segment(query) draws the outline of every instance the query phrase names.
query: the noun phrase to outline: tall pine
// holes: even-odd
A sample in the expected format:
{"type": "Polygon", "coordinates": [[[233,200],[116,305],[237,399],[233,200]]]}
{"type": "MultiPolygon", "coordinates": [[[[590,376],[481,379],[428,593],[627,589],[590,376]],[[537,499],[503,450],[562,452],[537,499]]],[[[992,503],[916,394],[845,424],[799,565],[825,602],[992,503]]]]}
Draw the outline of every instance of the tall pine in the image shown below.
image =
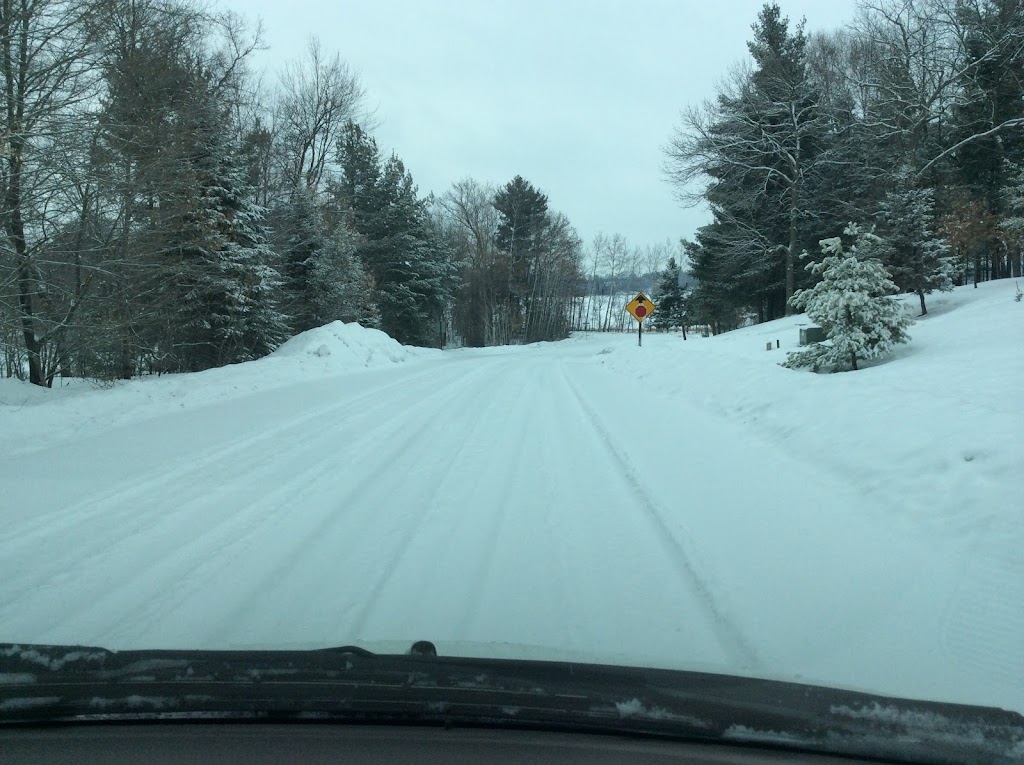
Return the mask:
{"type": "Polygon", "coordinates": [[[375,140],[351,121],[341,135],[339,149],[342,176],[334,188],[335,198],[343,210],[347,222],[360,236],[359,257],[372,281],[374,301],[379,308],[380,328],[402,343],[417,345],[442,344],[444,334],[444,315],[451,298],[455,272],[448,246],[433,226],[424,200],[419,198],[412,176],[395,154],[382,164],[375,140]]]}
{"type": "Polygon", "coordinates": [[[668,262],[666,269],[660,274],[658,283],[655,290],[654,300],[657,307],[653,317],[654,328],[665,329],[682,328],[684,339],[686,339],[686,308],[682,285],[680,284],[681,270],[673,256],[668,262]]]}
{"type": "Polygon", "coordinates": [[[288,316],[292,332],[297,333],[335,321],[368,321],[367,296],[369,284],[358,257],[358,238],[340,224],[331,232],[314,193],[303,185],[296,185],[289,199],[275,208],[273,217],[275,248],[279,255],[282,280],[282,308],[288,316]]]}
{"type": "Polygon", "coordinates": [[[934,189],[915,187],[909,180],[909,174],[904,174],[898,187],[887,194],[882,204],[880,214],[882,259],[894,282],[901,291],[915,293],[919,298],[922,317],[927,313],[925,296],[935,290],[946,291],[952,289],[953,278],[957,270],[956,260],[948,243],[934,232],[934,189]]]}
{"type": "Polygon", "coordinates": [[[199,86],[191,110],[181,112],[171,146],[175,159],[170,175],[169,194],[162,200],[159,236],[163,243],[161,292],[165,301],[164,323],[158,338],[169,367],[184,371],[194,371],[257,358],[270,352],[287,336],[286,318],[278,311],[274,298],[280,276],[271,264],[276,259],[268,243],[264,209],[255,204],[224,115],[211,94],[199,86]]]}
{"type": "Polygon", "coordinates": [[[492,204],[499,216],[495,242],[499,256],[496,270],[500,279],[500,291],[506,296],[503,319],[508,323],[511,337],[521,341],[528,338],[529,313],[531,309],[532,287],[537,273],[538,261],[546,244],[546,233],[550,223],[547,196],[518,174],[495,193],[492,204]]]}

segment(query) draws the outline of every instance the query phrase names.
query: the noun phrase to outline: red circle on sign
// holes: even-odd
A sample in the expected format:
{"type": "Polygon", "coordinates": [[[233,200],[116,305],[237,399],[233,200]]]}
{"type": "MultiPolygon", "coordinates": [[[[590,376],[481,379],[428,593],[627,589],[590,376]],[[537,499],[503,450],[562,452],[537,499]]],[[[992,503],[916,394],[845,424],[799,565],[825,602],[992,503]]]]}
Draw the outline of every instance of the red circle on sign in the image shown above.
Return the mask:
{"type": "Polygon", "coordinates": [[[641,318],[647,315],[647,309],[642,305],[635,307],[635,315],[641,318]]]}

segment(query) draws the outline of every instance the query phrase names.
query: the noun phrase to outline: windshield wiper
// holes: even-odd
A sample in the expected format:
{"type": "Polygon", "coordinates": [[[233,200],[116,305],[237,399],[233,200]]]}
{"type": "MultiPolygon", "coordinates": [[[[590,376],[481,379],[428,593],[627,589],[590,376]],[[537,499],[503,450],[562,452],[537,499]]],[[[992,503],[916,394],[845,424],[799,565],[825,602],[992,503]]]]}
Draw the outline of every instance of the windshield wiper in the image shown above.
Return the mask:
{"type": "Polygon", "coordinates": [[[127,720],[199,720],[316,721],[494,727],[640,735],[880,758],[919,763],[1014,762],[1024,757],[1024,716],[991,708],[908,700],[814,686],[707,673],[557,662],[442,657],[425,641],[405,654],[376,654],[355,646],[303,651],[111,651],[100,648],[0,644],[0,725],[127,720]]]}
{"type": "MultiPolygon", "coordinates": [[[[324,651],[335,653],[343,653],[352,654],[365,657],[378,655],[362,647],[350,645],[332,647],[313,650],[324,651]]],[[[429,641],[421,640],[413,643],[408,652],[408,655],[431,656],[437,656],[437,651],[435,646],[429,641]]]]}
{"type": "Polygon", "coordinates": [[[375,656],[376,654],[362,647],[350,645],[344,645],[346,646],[341,646],[318,649],[314,649],[319,651],[338,654],[350,654],[365,657],[375,656]]]}

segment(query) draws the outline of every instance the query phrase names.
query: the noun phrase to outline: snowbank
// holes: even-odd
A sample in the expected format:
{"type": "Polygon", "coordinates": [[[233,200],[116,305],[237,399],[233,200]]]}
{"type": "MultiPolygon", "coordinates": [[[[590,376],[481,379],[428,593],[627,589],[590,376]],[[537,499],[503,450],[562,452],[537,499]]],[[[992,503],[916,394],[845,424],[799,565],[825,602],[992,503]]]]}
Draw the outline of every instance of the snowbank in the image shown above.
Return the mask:
{"type": "MultiPolygon", "coordinates": [[[[949,533],[962,534],[994,522],[1009,531],[1024,528],[1024,406],[1020,392],[1024,376],[1024,303],[1014,302],[1014,281],[1000,280],[928,296],[929,313],[909,328],[910,341],[889,358],[869,363],[859,372],[820,374],[779,367],[789,351],[799,349],[799,327],[810,325],[805,315],[795,316],[707,338],[669,334],[645,334],[643,347],[621,343],[599,350],[600,363],[651,388],[700,403],[706,410],[743,425],[750,434],[817,464],[860,486],[866,499],[897,496],[906,512],[949,533]]],[[[908,312],[916,308],[916,296],[904,299],[908,312]]]]}
{"type": "MultiPolygon", "coordinates": [[[[739,426],[738,434],[816,467],[837,486],[859,495],[856,512],[896,538],[925,540],[934,549],[956,550],[946,572],[919,566],[917,581],[896,583],[894,573],[908,567],[908,561],[866,562],[849,567],[849,576],[867,587],[890,588],[886,597],[905,604],[905,619],[890,626],[904,635],[933,630],[944,654],[966,677],[1013,678],[1012,705],[1020,710],[1020,678],[1024,678],[1024,478],[1024,303],[1014,302],[1014,280],[1002,280],[928,296],[929,313],[910,327],[910,343],[858,372],[819,374],[779,367],[787,350],[795,350],[804,316],[796,316],[708,338],[663,334],[645,335],[642,349],[622,338],[586,337],[592,359],[616,375],[628,375],[641,390],[698,404],[703,410],[739,426]],[[928,602],[944,614],[938,625],[928,623],[920,604],[928,602]]],[[[911,660],[877,654],[878,667],[899,679],[908,673],[911,660]]],[[[801,486],[767,482],[764,487],[775,496],[800,498],[801,486]]],[[[839,524],[844,501],[819,507],[825,523],[839,524]]],[[[765,480],[739,461],[729,481],[765,480]]],[[[803,528],[787,529],[800,540],[819,526],[809,518],[803,528]]],[[[697,428],[678,437],[699,442],[703,433],[697,428]]],[[[906,298],[907,310],[914,310],[916,297],[906,298]]],[[[920,646],[932,639],[922,634],[920,646]]]]}
{"type": "Polygon", "coordinates": [[[115,383],[100,383],[81,380],[57,381],[53,390],[10,379],[0,380],[0,430],[5,436],[0,447],[0,455],[22,453],[110,427],[239,398],[309,380],[337,378],[420,359],[438,357],[441,351],[404,346],[381,331],[338,321],[294,336],[267,358],[194,373],[156,376],[115,383]]]}
{"type": "Polygon", "coordinates": [[[416,358],[435,353],[434,349],[416,348],[402,345],[382,331],[363,327],[356,323],[335,322],[307,331],[288,340],[268,358],[275,360],[280,359],[298,360],[300,366],[308,367],[317,372],[335,372],[344,373],[360,368],[368,368],[404,362],[416,358]]]}

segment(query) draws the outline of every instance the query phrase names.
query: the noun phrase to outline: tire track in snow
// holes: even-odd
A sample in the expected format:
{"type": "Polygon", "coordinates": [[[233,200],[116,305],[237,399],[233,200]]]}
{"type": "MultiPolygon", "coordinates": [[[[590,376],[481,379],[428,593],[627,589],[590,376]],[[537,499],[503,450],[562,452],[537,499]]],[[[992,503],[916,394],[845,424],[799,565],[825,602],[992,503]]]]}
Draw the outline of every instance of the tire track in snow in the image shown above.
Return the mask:
{"type": "MultiPolygon", "coordinates": [[[[402,456],[415,450],[436,424],[436,415],[431,412],[434,401],[443,407],[460,395],[460,387],[441,384],[417,402],[419,409],[412,418],[391,418],[386,425],[360,431],[360,440],[348,443],[355,451],[373,455],[372,461],[359,466],[360,479],[337,498],[333,496],[329,505],[323,505],[316,523],[304,531],[300,539],[289,542],[287,547],[275,549],[274,567],[261,573],[258,580],[250,586],[248,595],[219,620],[228,627],[217,629],[218,642],[231,632],[238,619],[258,605],[262,606],[270,594],[285,590],[292,596],[308,584],[308,577],[295,576],[296,558],[303,562],[330,559],[338,552],[332,548],[338,527],[345,525],[350,537],[365,538],[368,529],[378,523],[380,515],[375,504],[359,502],[360,498],[380,482],[380,476],[402,456]],[[380,449],[379,444],[387,444],[387,449],[380,449]]],[[[248,551],[248,543],[254,537],[263,536],[262,529],[256,529],[230,545],[234,549],[243,548],[232,557],[221,551],[217,557],[219,571],[228,568],[231,561],[248,551]]],[[[338,455],[331,453],[318,461],[317,480],[338,473],[338,455]]],[[[460,384],[470,384],[484,372],[474,370],[471,375],[460,377],[460,384]]],[[[310,488],[308,479],[289,483],[300,488],[310,488]]],[[[393,401],[380,404],[383,410],[393,409],[393,401]]],[[[318,581],[334,581],[327,577],[319,577],[318,581]]]]}
{"type": "MultiPolygon", "coordinates": [[[[227,480],[211,492],[208,481],[192,481],[185,485],[200,486],[183,499],[176,497],[176,511],[169,516],[178,524],[167,529],[168,516],[161,516],[154,525],[151,521],[152,507],[139,512],[139,506],[119,495],[126,504],[125,511],[114,516],[141,516],[142,520],[127,534],[120,534],[115,548],[138,538],[152,538],[156,544],[138,545],[127,553],[138,561],[126,568],[140,572],[139,577],[123,580],[123,554],[118,560],[117,571],[107,575],[100,595],[81,599],[75,606],[50,616],[51,623],[57,617],[60,623],[75,623],[81,615],[121,610],[117,605],[130,593],[160,593],[157,597],[134,598],[139,608],[132,609],[130,621],[136,632],[140,623],[163,617],[170,605],[163,591],[175,593],[174,602],[179,604],[199,589],[209,586],[205,577],[198,577],[194,560],[216,561],[220,570],[235,558],[228,553],[261,533],[264,525],[288,514],[296,497],[327,476],[337,473],[337,461],[334,455],[323,457],[323,446],[339,436],[326,426],[317,431],[317,438],[298,439],[302,451],[289,453],[288,467],[308,453],[318,456],[252,504],[237,501],[238,484],[227,480]],[[185,546],[160,545],[157,539],[166,536],[175,539],[174,529],[191,525],[204,529],[201,536],[186,539],[185,546]],[[210,526],[209,508],[232,508],[210,526]],[[247,530],[239,535],[237,528],[239,520],[247,524],[247,530]],[[182,589],[183,582],[193,586],[182,589]]],[[[298,429],[305,435],[309,419],[349,413],[380,390],[317,411],[302,422],[274,429],[275,442],[263,437],[229,447],[230,459],[222,453],[217,464],[203,463],[193,472],[219,470],[224,460],[236,460],[255,445],[269,447],[255,467],[247,460],[248,468],[273,466],[277,471],[288,473],[287,467],[278,464],[281,434],[298,429]]],[[[13,608],[24,596],[38,597],[37,588],[53,577],[53,571],[43,572],[31,580],[8,581],[5,586],[21,593],[5,600],[4,609],[23,617],[26,611],[13,608]]],[[[76,567],[90,572],[103,571],[111,546],[109,539],[76,556],[76,567]]],[[[440,384],[418,402],[428,407],[436,397],[447,400],[457,394],[440,384]]],[[[380,458],[384,464],[402,452],[405,443],[400,440],[380,458]]],[[[392,402],[383,402],[358,416],[372,419],[374,412],[386,410],[392,402]]],[[[400,431],[409,426],[408,419],[393,424],[391,430],[400,431]]],[[[425,415],[417,435],[430,426],[430,414],[425,415]]],[[[179,479],[188,479],[188,471],[183,471],[179,479]]],[[[386,388],[404,387],[407,381],[386,388]]],[[[390,431],[383,442],[393,440],[390,431]]],[[[247,473],[258,474],[259,470],[249,469],[247,473]]],[[[168,480],[165,473],[156,480],[168,480]]],[[[63,561],[54,561],[62,569],[63,561]]],[[[59,528],[53,533],[63,536],[59,528]]],[[[108,633],[117,634],[116,627],[108,633]]]]}
{"type": "MultiPolygon", "coordinates": [[[[1024,558],[1020,547],[1011,543],[1004,546],[987,546],[971,555],[967,568],[959,575],[959,586],[947,605],[941,623],[941,648],[950,665],[962,668],[972,673],[1012,679],[1020,693],[1024,690],[1024,651],[1007,656],[1004,647],[1019,642],[1024,630],[1024,558]]],[[[1007,535],[1011,542],[1013,533],[1007,535]]]]}
{"type": "MultiPolygon", "coordinates": [[[[180,461],[173,467],[133,482],[128,489],[121,489],[91,497],[69,508],[67,514],[73,524],[52,526],[27,535],[19,544],[0,543],[9,564],[17,562],[19,553],[27,553],[35,560],[40,542],[57,538],[73,543],[75,559],[90,571],[96,571],[110,554],[112,546],[140,537],[157,534],[173,538],[181,528],[194,526],[210,536],[233,523],[236,517],[251,515],[253,507],[231,499],[239,489],[230,479],[216,484],[198,477],[204,474],[232,475],[241,455],[251,455],[246,462],[247,473],[257,475],[275,465],[280,457],[281,439],[287,434],[297,432],[307,437],[310,422],[356,410],[375,394],[367,393],[325,408],[284,426],[269,429],[256,437],[237,442],[209,455],[195,455],[180,461]],[[148,506],[154,496],[165,497],[173,489],[173,507],[163,510],[156,520],[148,506]],[[117,531],[116,537],[80,533],[92,529],[98,520],[117,531]],[[231,509],[211,524],[208,509],[212,506],[231,509]],[[82,544],[81,539],[92,540],[92,544],[82,544]]],[[[25,573],[21,578],[12,574],[5,583],[7,588],[25,595],[63,575],[67,564],[61,560],[54,560],[51,566],[10,566],[25,573]]],[[[322,445],[337,435],[322,427],[313,437],[302,440],[303,450],[316,454],[322,445]]],[[[160,554],[145,554],[139,562],[147,568],[154,567],[177,548],[171,548],[160,554]]],[[[316,470],[317,462],[288,482],[288,486],[300,485],[316,470]]],[[[15,604],[20,596],[15,593],[5,605],[15,604]]],[[[283,492],[271,491],[274,497],[283,492]]]]}
{"type": "Polygon", "coordinates": [[[760,665],[760,661],[752,643],[731,617],[726,614],[718,602],[710,585],[694,565],[684,546],[673,533],[664,519],[668,514],[640,481],[638,472],[629,459],[617,449],[611,436],[605,428],[595,410],[586,402],[560,364],[561,380],[569,391],[582,416],[597,436],[597,440],[619,470],[618,476],[639,500],[638,505],[678,571],[705,610],[723,648],[746,669],[756,668],[760,665]]]}
{"type": "MultiPolygon", "coordinates": [[[[486,595],[495,577],[498,547],[509,511],[513,484],[523,480],[521,470],[527,445],[526,441],[530,423],[529,416],[519,416],[514,431],[515,459],[512,464],[500,464],[504,476],[497,491],[500,498],[497,508],[488,514],[489,520],[485,525],[483,540],[478,549],[479,555],[474,569],[472,594],[469,600],[470,606],[460,623],[457,634],[468,636],[472,634],[478,623],[486,595]]],[[[516,410],[539,385],[536,380],[530,379],[528,385],[519,385],[514,403],[508,406],[504,416],[511,417],[516,410]]],[[[491,460],[503,460],[503,452],[497,450],[491,460]]]]}
{"type": "Polygon", "coordinates": [[[401,562],[408,551],[413,541],[421,531],[434,509],[433,505],[440,489],[450,477],[464,450],[464,446],[450,453],[451,457],[443,470],[426,492],[426,506],[423,511],[414,515],[414,522],[405,524],[396,543],[389,552],[386,560],[374,582],[364,594],[363,601],[351,619],[351,633],[359,638],[365,637],[365,631],[372,615],[379,607],[379,597],[394,577],[401,562]]]}
{"type": "MultiPolygon", "coordinates": [[[[325,511],[317,524],[306,531],[302,538],[289,544],[289,555],[281,554],[276,567],[264,573],[247,598],[236,605],[222,622],[229,625],[279,591],[290,578],[302,580],[291,586],[302,586],[307,580],[332,581],[329,561],[345,553],[335,546],[339,539],[357,539],[364,545],[373,530],[381,525],[380,503],[371,501],[376,490],[391,492],[404,484],[389,479],[403,457],[422,453],[420,446],[435,433],[443,412],[457,401],[460,410],[472,407],[489,394],[488,386],[477,384],[477,378],[488,374],[488,370],[475,368],[471,375],[460,377],[457,384],[444,387],[419,402],[418,424],[401,438],[393,437],[410,427],[410,420],[396,418],[386,431],[376,430],[363,432],[360,443],[367,442],[365,451],[374,455],[372,462],[360,466],[360,479],[330,504],[336,511],[325,511]],[[294,561],[296,554],[302,557],[299,567],[313,566],[315,574],[296,575],[294,561]],[[388,443],[389,447],[383,451],[376,448],[378,443],[388,443]],[[435,406],[429,406],[435,399],[444,396],[435,406]],[[473,395],[466,397],[466,389],[473,391],[473,395]]],[[[401,525],[397,543],[390,549],[380,574],[371,587],[358,590],[363,601],[352,620],[360,629],[346,629],[347,634],[358,634],[368,617],[370,608],[394,571],[405,550],[425,522],[432,500],[458,460],[460,454],[448,452],[445,469],[432,474],[430,484],[417,483],[415,501],[424,511],[404,514],[413,521],[401,525]]]]}
{"type": "Polygon", "coordinates": [[[34,517],[30,523],[15,523],[7,534],[0,531],[0,548],[17,550],[18,546],[28,546],[59,531],[67,535],[74,535],[89,528],[99,518],[109,521],[130,521],[138,516],[138,506],[126,500],[146,501],[166,490],[175,490],[179,498],[186,501],[201,495],[209,485],[204,482],[190,482],[183,480],[197,472],[197,466],[206,471],[214,471],[259,444],[276,444],[281,438],[298,431],[305,433],[311,424],[340,412],[357,409],[366,402],[376,402],[383,393],[402,388],[422,377],[437,373],[434,367],[416,370],[410,378],[401,378],[396,381],[290,420],[286,423],[268,428],[255,435],[229,445],[190,452],[170,462],[165,462],[157,472],[148,472],[138,479],[121,482],[106,492],[90,494],[86,499],[34,517]],[[119,515],[111,515],[110,506],[124,504],[124,511],[119,515]],[[192,488],[191,493],[180,494],[183,485],[192,488]]]}
{"type": "MultiPolygon", "coordinates": [[[[460,461],[469,439],[461,439],[459,448],[447,451],[443,467],[439,470],[432,470],[429,484],[418,483],[416,487],[416,501],[419,506],[419,511],[414,510],[411,514],[413,521],[404,523],[395,543],[386,554],[383,565],[379,566],[379,573],[370,587],[361,591],[362,603],[351,618],[350,635],[362,636],[373,611],[378,607],[380,596],[391,580],[413,541],[419,534],[434,510],[434,502],[442,486],[448,481],[455,467],[460,461]]],[[[488,387],[480,384],[474,396],[467,399],[456,394],[447,401],[459,400],[459,408],[472,410],[478,402],[490,395],[488,387]]],[[[427,425],[432,425],[444,417],[436,411],[427,425]]],[[[395,457],[406,456],[418,450],[408,448],[403,450],[395,457]]]]}
{"type": "Polygon", "coordinates": [[[519,411],[531,388],[520,379],[517,362],[487,360],[489,379],[470,397],[459,400],[457,410],[438,412],[438,419],[450,423],[433,446],[447,457],[431,469],[437,473],[425,491],[423,484],[412,482],[398,486],[399,493],[412,493],[409,501],[421,506],[428,497],[425,513],[414,520],[415,528],[404,526],[395,531],[400,544],[392,545],[392,561],[379,571],[368,595],[334,631],[354,641],[382,637],[429,635],[435,639],[466,639],[466,629],[458,627],[472,620],[481,603],[482,578],[495,554],[484,540],[500,532],[490,530],[501,523],[501,509],[494,496],[501,492],[495,471],[509,484],[519,476],[513,465],[504,460],[505,430],[494,430],[508,421],[514,427],[523,420],[519,411]]]}

